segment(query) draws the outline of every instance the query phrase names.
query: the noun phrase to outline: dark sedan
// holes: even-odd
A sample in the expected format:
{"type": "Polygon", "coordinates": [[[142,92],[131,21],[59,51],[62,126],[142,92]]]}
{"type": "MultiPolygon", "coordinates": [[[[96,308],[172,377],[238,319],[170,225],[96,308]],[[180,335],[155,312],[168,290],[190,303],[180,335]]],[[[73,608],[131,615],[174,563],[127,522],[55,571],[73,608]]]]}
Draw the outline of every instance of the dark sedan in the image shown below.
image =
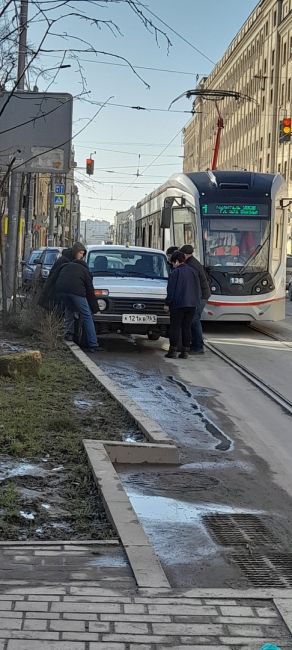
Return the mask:
{"type": "Polygon", "coordinates": [[[36,262],[40,257],[42,253],[42,249],[36,249],[31,252],[28,260],[24,260],[22,263],[22,285],[24,289],[30,289],[32,286],[35,271],[36,267],[36,262]]]}

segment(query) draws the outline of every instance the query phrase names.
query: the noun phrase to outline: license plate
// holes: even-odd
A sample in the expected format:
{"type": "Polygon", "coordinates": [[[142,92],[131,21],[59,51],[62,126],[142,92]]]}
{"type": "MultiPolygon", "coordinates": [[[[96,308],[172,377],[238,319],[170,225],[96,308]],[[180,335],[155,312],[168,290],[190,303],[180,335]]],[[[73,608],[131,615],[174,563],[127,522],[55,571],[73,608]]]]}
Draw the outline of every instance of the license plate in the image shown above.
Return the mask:
{"type": "Polygon", "coordinates": [[[142,314],[123,314],[122,317],[122,323],[129,324],[157,324],[157,317],[156,315],[142,314]]]}

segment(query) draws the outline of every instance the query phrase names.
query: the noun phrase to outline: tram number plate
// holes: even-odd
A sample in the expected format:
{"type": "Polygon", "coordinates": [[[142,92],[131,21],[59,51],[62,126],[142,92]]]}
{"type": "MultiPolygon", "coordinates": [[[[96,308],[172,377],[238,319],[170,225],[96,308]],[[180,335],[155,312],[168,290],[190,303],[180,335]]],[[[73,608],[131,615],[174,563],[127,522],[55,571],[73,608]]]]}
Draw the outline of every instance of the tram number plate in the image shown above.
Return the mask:
{"type": "Polygon", "coordinates": [[[129,324],[157,324],[157,317],[156,315],[142,314],[123,314],[122,317],[122,323],[129,324]]]}

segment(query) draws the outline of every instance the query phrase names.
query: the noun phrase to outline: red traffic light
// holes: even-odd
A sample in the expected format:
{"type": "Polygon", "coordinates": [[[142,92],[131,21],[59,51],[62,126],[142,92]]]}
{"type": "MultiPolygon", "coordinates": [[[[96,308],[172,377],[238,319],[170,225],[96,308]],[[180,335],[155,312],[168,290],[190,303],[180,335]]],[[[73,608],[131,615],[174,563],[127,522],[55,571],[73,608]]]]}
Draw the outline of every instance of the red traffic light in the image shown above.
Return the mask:
{"type": "Polygon", "coordinates": [[[283,121],[283,126],[286,127],[290,127],[291,130],[291,118],[284,118],[283,121]]]}
{"type": "Polygon", "coordinates": [[[90,158],[91,159],[86,159],[86,173],[89,175],[93,175],[94,171],[94,160],[90,158]]]}

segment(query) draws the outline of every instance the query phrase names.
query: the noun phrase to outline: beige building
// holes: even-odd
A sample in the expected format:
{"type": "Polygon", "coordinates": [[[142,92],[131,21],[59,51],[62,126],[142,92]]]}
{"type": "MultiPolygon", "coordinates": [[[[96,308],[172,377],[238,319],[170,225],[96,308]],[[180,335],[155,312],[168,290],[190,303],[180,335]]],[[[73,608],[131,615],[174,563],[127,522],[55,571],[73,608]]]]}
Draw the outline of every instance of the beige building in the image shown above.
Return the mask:
{"type": "MultiPolygon", "coordinates": [[[[218,167],[224,169],[249,169],[268,172],[282,171],[290,185],[292,196],[292,153],[291,144],[279,144],[279,125],[282,118],[291,116],[292,82],[292,0],[261,0],[231,43],[224,55],[207,78],[203,79],[199,87],[204,88],[238,91],[248,97],[237,101],[232,98],[226,98],[218,103],[224,122],[218,163],[218,167]]],[[[184,129],[184,171],[210,169],[213,154],[218,116],[214,102],[203,99],[197,99],[193,107],[198,112],[184,129]]]]}
{"type": "MultiPolygon", "coordinates": [[[[279,144],[280,122],[284,117],[292,117],[292,0],[261,0],[233,40],[225,53],[208,77],[201,80],[199,89],[219,89],[237,91],[247,96],[237,101],[232,98],[225,98],[217,103],[224,122],[224,128],[222,132],[218,163],[218,169],[244,169],[267,172],[279,171],[286,178],[288,186],[288,196],[292,198],[292,142],[279,144]]],[[[214,101],[198,98],[194,102],[195,115],[184,129],[184,172],[195,171],[211,168],[215,142],[218,115],[214,101]]]]}

